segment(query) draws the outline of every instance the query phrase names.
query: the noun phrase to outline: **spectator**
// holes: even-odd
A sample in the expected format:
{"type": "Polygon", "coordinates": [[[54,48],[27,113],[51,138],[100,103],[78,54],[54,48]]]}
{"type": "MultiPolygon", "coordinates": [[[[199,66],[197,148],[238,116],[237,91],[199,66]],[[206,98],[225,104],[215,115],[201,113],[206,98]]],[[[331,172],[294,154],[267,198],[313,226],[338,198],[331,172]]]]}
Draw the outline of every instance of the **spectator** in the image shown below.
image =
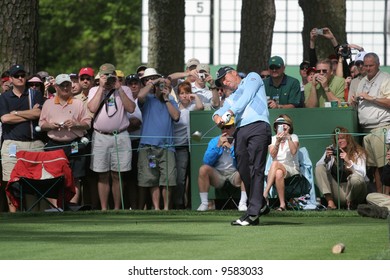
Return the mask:
{"type": "MultiPolygon", "coordinates": [[[[91,159],[91,141],[85,148],[86,159],[85,162],[85,176],[81,178],[82,188],[82,197],[83,203],[87,205],[91,205],[91,209],[100,209],[100,205],[97,184],[97,173],[96,173],[90,169],[91,159]]],[[[78,79],[79,85],[81,89],[78,94],[74,95],[74,98],[82,101],[88,113],[93,119],[94,115],[88,108],[88,97],[90,89],[95,85],[93,84],[94,78],[94,70],[89,67],[84,67],[79,70],[78,75],[78,79]]],[[[88,139],[92,139],[93,128],[91,124],[90,130],[87,130],[88,139]]]]}
{"type": "Polygon", "coordinates": [[[190,124],[190,111],[203,110],[203,105],[199,95],[191,92],[191,83],[184,81],[178,87],[178,92],[180,116],[179,121],[174,123],[174,138],[177,174],[177,182],[176,187],[173,192],[173,207],[176,209],[185,209],[186,205],[187,189],[187,182],[189,171],[189,165],[190,159],[189,146],[190,124]]]}
{"type": "Polygon", "coordinates": [[[318,62],[316,66],[316,73],[312,82],[307,84],[305,87],[305,104],[307,108],[324,107],[326,101],[336,101],[340,102],[344,101],[344,79],[340,77],[335,76],[332,71],[331,63],[329,59],[325,59],[318,62]]]}
{"type": "Polygon", "coordinates": [[[92,148],[91,169],[98,173],[98,189],[102,211],[108,209],[108,199],[110,191],[110,174],[112,182],[112,192],[115,210],[120,209],[122,193],[119,177],[121,172],[125,172],[131,170],[131,160],[132,154],[131,143],[127,129],[129,125],[129,121],[126,112],[133,113],[135,109],[135,104],[130,89],[122,86],[116,76],[114,64],[105,63],[99,67],[100,78],[99,81],[99,86],[91,88],[88,97],[88,107],[91,112],[95,114],[95,120],[93,124],[94,131],[92,137],[92,148]]]}
{"type": "Polygon", "coordinates": [[[1,78],[1,84],[0,93],[6,92],[6,91],[10,90],[12,86],[11,82],[11,78],[9,74],[9,71],[6,71],[2,73],[1,78]]]}
{"type": "Polygon", "coordinates": [[[223,85],[233,92],[224,103],[223,107],[217,110],[213,115],[213,119],[216,124],[222,125],[229,122],[231,116],[235,116],[237,132],[234,134],[235,144],[234,144],[238,170],[246,189],[246,193],[249,193],[249,205],[245,214],[235,221],[230,224],[234,226],[243,226],[258,225],[260,216],[269,212],[263,193],[264,181],[264,175],[267,153],[267,148],[271,141],[271,130],[268,119],[269,115],[263,81],[257,73],[253,72],[248,73],[247,77],[243,80],[233,68],[227,66],[218,69],[216,83],[223,85]]]}
{"type": "Polygon", "coordinates": [[[45,89],[44,86],[44,84],[38,75],[34,75],[28,79],[27,83],[27,87],[37,91],[40,91],[42,95],[43,94],[45,89]]]}
{"type": "Polygon", "coordinates": [[[277,211],[286,211],[285,194],[285,184],[284,180],[297,174],[299,174],[299,164],[298,160],[299,140],[297,135],[293,133],[293,123],[290,117],[286,114],[282,114],[274,121],[274,130],[276,135],[272,137],[272,142],[269,147],[269,153],[273,160],[268,173],[266,188],[264,192],[264,196],[267,200],[271,187],[275,184],[278,195],[280,206],[277,211]]]}
{"type": "Polygon", "coordinates": [[[348,103],[353,103],[356,93],[357,88],[360,82],[366,75],[366,69],[364,66],[364,57],[366,53],[367,52],[361,51],[355,57],[355,67],[357,68],[359,72],[357,76],[352,80],[350,85],[349,92],[348,103]]]}
{"type": "Polygon", "coordinates": [[[307,77],[308,83],[311,83],[313,79],[316,72],[316,68],[314,67],[309,67],[306,72],[307,73],[307,77]]]}
{"type": "MultiPolygon", "coordinates": [[[[26,84],[26,72],[21,64],[15,64],[9,70],[10,76],[13,88],[0,95],[0,116],[2,125],[3,139],[4,141],[1,148],[2,169],[4,185],[10,180],[10,175],[16,162],[16,152],[23,150],[33,150],[38,151],[43,149],[44,144],[39,138],[34,129],[37,124],[41,112],[41,108],[44,101],[42,94],[38,91],[28,91],[26,84]]],[[[9,212],[15,212],[16,208],[8,200],[9,212]]]]}
{"type": "Polygon", "coordinates": [[[307,76],[307,71],[310,67],[310,63],[308,61],[304,61],[300,64],[299,69],[299,73],[301,77],[302,81],[301,82],[301,93],[304,94],[304,86],[308,83],[307,76]]]}
{"type": "Polygon", "coordinates": [[[218,92],[215,85],[213,78],[210,74],[210,67],[206,64],[198,64],[194,72],[196,76],[195,82],[191,83],[192,89],[192,93],[197,94],[202,102],[204,107],[208,109],[214,108],[218,108],[220,103],[218,92]],[[210,90],[206,83],[209,83],[212,90],[210,90]]]}
{"type": "Polygon", "coordinates": [[[80,69],[78,75],[79,83],[81,87],[82,91],[82,95],[76,95],[75,97],[87,103],[89,93],[90,89],[95,85],[93,85],[94,75],[94,70],[89,67],[85,67],[80,69]]]}
{"type": "Polygon", "coordinates": [[[270,77],[270,72],[268,68],[267,69],[263,69],[260,73],[260,76],[263,80],[269,77],[270,77]]]}
{"type": "MultiPolygon", "coordinates": [[[[81,93],[82,91],[81,84],[80,86],[78,74],[74,73],[69,74],[69,75],[71,82],[71,92],[72,96],[75,96],[81,93]]],[[[55,87],[58,88],[62,88],[60,87],[55,87]]]]}
{"type": "Polygon", "coordinates": [[[136,72],[137,76],[140,78],[142,78],[146,69],[147,69],[147,66],[143,65],[141,65],[137,67],[136,72]]]}
{"type": "Polygon", "coordinates": [[[160,186],[161,188],[164,204],[164,210],[168,210],[171,190],[168,188],[176,186],[176,176],[175,151],[173,136],[175,122],[179,121],[180,115],[178,105],[170,94],[172,88],[170,79],[165,79],[153,68],[147,68],[141,80],[144,86],[138,95],[138,104],[142,112],[143,124],[141,130],[141,137],[139,153],[138,170],[138,182],[139,186],[149,188],[151,194],[153,205],[155,210],[160,210],[160,186]]]}
{"type": "Polygon", "coordinates": [[[269,59],[269,65],[270,77],[264,80],[264,83],[266,95],[270,97],[268,101],[268,107],[272,109],[285,108],[283,109],[291,108],[302,107],[303,105],[300,89],[300,84],[298,80],[292,77],[285,74],[285,67],[284,62],[282,58],[278,56],[274,56],[269,59]]]}
{"type": "Polygon", "coordinates": [[[321,159],[317,162],[315,170],[315,175],[319,189],[326,199],[328,209],[336,209],[335,200],[340,200],[340,204],[350,209],[355,207],[360,203],[364,202],[367,192],[366,179],[368,180],[366,173],[366,152],[353,138],[346,128],[340,127],[336,127],[333,138],[333,145],[326,148],[325,152],[321,159]]]}
{"type": "MultiPolygon", "coordinates": [[[[192,58],[188,60],[186,64],[186,68],[184,72],[176,72],[169,75],[169,76],[172,81],[172,85],[175,87],[183,81],[186,80],[192,83],[198,78],[196,69],[200,62],[197,58],[192,58]]],[[[175,92],[177,92],[176,89],[175,92]]]]}
{"type": "Polygon", "coordinates": [[[234,118],[231,118],[229,122],[221,126],[222,134],[210,140],[206,151],[203,158],[203,165],[200,167],[198,179],[199,192],[201,203],[197,210],[198,211],[207,211],[209,207],[208,202],[208,193],[211,185],[217,188],[221,188],[225,186],[227,181],[233,186],[241,189],[241,196],[238,209],[241,211],[247,211],[247,195],[242,181],[236,167],[236,161],[234,152],[233,135],[235,130],[234,123],[234,118]]]}
{"type": "Polygon", "coordinates": [[[127,113],[130,123],[128,130],[131,139],[132,151],[132,168],[130,172],[126,173],[126,179],[125,179],[127,187],[126,188],[128,195],[129,206],[132,209],[144,209],[148,197],[150,197],[148,192],[143,188],[138,185],[138,151],[140,140],[141,129],[142,123],[142,114],[140,109],[138,105],[138,95],[140,91],[141,87],[141,83],[140,79],[137,74],[131,74],[126,77],[125,81],[125,85],[130,88],[136,105],[136,107],[133,113],[127,113]]]}
{"type": "MultiPolygon", "coordinates": [[[[69,160],[70,166],[72,170],[76,192],[74,196],[69,202],[76,204],[80,203],[81,190],[80,189],[80,178],[85,177],[85,157],[82,156],[83,152],[81,139],[87,132],[91,124],[91,117],[82,101],[73,98],[74,81],[72,82],[70,76],[66,74],[59,74],[55,80],[55,84],[57,95],[52,99],[46,101],[43,106],[39,121],[39,125],[43,131],[46,131],[49,140],[44,150],[50,150],[63,149],[69,160]]],[[[78,78],[74,77],[73,80],[78,82],[78,78]]]]}
{"type": "Polygon", "coordinates": [[[115,73],[116,71],[116,75],[120,83],[123,85],[125,84],[125,79],[124,81],[125,76],[123,71],[121,70],[116,70],[115,73]]]}
{"type": "Polygon", "coordinates": [[[389,112],[390,106],[390,75],[380,70],[379,67],[380,63],[378,55],[374,53],[367,53],[364,57],[364,66],[367,74],[360,82],[357,89],[354,100],[357,105],[359,122],[362,132],[369,133],[363,139],[363,143],[368,155],[367,158],[367,164],[374,177],[377,192],[382,192],[382,188],[381,177],[382,169],[386,162],[385,157],[385,144],[383,134],[384,129],[390,130],[390,116],[389,112]]]}
{"type": "Polygon", "coordinates": [[[357,211],[359,215],[366,217],[379,218],[383,219],[387,219],[390,213],[390,196],[385,194],[379,193],[369,193],[366,198],[368,204],[362,204],[358,205],[357,211]]]}

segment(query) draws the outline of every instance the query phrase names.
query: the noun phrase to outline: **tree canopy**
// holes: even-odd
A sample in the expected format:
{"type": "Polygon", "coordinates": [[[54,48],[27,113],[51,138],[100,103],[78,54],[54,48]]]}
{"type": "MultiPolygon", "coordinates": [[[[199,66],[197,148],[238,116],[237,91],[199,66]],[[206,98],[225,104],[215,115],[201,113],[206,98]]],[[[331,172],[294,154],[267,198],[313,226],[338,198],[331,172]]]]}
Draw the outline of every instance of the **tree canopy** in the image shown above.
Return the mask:
{"type": "Polygon", "coordinates": [[[69,73],[77,71],[82,67],[90,66],[96,69],[105,62],[113,63],[117,68],[129,73],[133,72],[140,63],[141,55],[141,0],[128,1],[124,0],[118,0],[114,2],[99,0],[79,0],[75,1],[55,0],[40,0],[39,7],[39,39],[38,48],[37,71],[45,70],[51,73],[69,73]]]}

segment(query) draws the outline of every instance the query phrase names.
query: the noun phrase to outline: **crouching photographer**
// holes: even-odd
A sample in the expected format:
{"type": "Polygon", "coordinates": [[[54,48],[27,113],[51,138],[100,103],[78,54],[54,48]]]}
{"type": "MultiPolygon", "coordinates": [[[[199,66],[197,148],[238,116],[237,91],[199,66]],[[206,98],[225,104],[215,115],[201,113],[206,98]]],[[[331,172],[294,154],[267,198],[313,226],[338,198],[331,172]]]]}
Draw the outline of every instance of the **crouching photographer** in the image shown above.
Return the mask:
{"type": "Polygon", "coordinates": [[[317,181],[317,186],[326,199],[328,209],[337,209],[335,201],[340,201],[340,205],[348,209],[355,208],[360,203],[364,202],[367,194],[367,183],[368,179],[366,175],[366,153],[363,147],[356,142],[346,128],[337,126],[333,132],[333,146],[327,147],[321,159],[317,162],[315,170],[315,177],[317,181]],[[338,146],[338,149],[333,148],[338,146]]]}

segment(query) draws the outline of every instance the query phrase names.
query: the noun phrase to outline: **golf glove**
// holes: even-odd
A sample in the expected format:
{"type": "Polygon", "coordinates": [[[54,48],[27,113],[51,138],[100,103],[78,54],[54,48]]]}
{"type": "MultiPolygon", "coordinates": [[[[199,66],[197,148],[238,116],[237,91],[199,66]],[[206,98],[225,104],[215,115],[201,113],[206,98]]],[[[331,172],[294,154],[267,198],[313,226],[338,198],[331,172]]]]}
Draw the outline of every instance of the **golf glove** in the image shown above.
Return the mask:
{"type": "Polygon", "coordinates": [[[230,112],[229,111],[225,112],[222,116],[222,120],[224,123],[228,123],[230,120],[232,116],[230,112]]]}

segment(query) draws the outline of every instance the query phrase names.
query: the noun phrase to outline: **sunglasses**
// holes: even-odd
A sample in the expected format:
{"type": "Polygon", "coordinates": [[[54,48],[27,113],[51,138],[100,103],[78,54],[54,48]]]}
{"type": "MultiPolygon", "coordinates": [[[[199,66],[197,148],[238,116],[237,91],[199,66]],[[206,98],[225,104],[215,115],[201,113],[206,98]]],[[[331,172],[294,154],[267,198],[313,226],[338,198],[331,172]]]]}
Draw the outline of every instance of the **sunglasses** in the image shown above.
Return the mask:
{"type": "Polygon", "coordinates": [[[39,87],[42,85],[39,83],[30,83],[30,87],[39,87]]]}
{"type": "Polygon", "coordinates": [[[232,128],[234,126],[232,125],[224,125],[226,126],[222,126],[221,129],[221,130],[228,129],[232,128]]]}
{"type": "Polygon", "coordinates": [[[310,67],[308,66],[302,66],[301,65],[300,70],[306,70],[310,67]]]}
{"type": "Polygon", "coordinates": [[[319,69],[314,72],[319,73],[325,73],[325,74],[329,71],[326,69],[319,69]]]}
{"type": "Polygon", "coordinates": [[[83,80],[91,81],[91,78],[89,77],[80,77],[80,81],[85,81],[83,80]]]}
{"type": "Polygon", "coordinates": [[[262,79],[264,79],[270,77],[270,75],[260,75],[262,79]]]}
{"type": "Polygon", "coordinates": [[[17,78],[15,79],[21,78],[25,78],[26,76],[26,74],[22,73],[24,74],[17,74],[13,75],[13,78],[17,78]]]}
{"type": "Polygon", "coordinates": [[[59,87],[63,88],[70,87],[72,84],[68,82],[64,82],[61,84],[59,84],[59,87]]]}
{"type": "Polygon", "coordinates": [[[275,71],[273,70],[278,70],[282,67],[276,65],[273,65],[269,66],[269,69],[275,71]]]}

